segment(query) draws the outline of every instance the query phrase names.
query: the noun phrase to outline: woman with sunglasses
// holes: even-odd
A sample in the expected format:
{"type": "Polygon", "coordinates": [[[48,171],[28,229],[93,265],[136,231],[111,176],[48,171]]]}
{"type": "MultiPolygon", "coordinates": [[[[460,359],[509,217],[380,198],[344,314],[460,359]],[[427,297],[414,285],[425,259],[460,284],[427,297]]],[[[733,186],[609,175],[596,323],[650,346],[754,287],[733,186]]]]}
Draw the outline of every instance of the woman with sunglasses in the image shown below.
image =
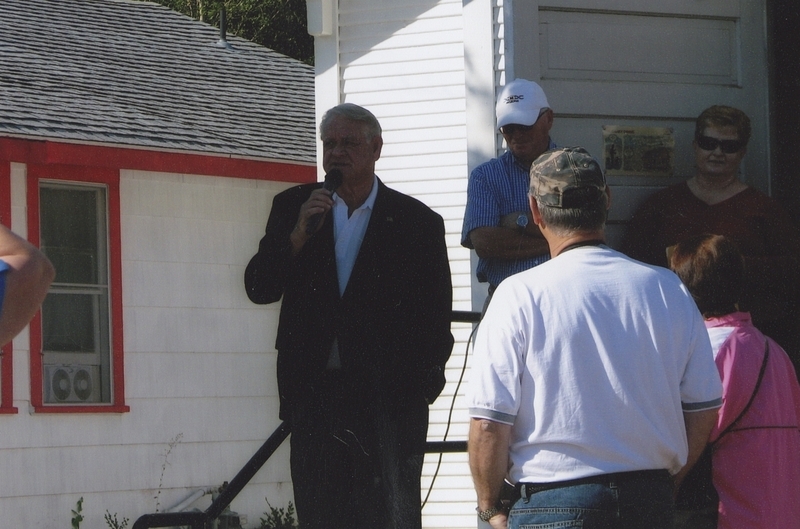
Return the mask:
{"type": "Polygon", "coordinates": [[[695,175],[686,181],[666,188],[648,198],[632,217],[622,251],[639,260],[667,267],[669,250],[677,243],[690,236],[705,233],[724,235],[736,243],[745,257],[746,269],[740,308],[751,312],[755,325],[784,345],[797,369],[800,364],[800,319],[798,315],[800,287],[800,232],[782,207],[774,200],[742,181],[738,173],[751,133],[750,120],[743,111],[729,106],[715,105],[704,110],[696,120],[693,146],[695,154],[695,175]]]}

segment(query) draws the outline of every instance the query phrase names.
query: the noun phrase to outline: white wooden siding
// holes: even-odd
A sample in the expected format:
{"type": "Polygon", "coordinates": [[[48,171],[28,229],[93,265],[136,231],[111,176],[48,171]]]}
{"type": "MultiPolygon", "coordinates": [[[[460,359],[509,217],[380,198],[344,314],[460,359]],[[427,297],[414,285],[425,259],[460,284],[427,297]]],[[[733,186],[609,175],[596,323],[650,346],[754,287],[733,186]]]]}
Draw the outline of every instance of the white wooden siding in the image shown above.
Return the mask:
{"type": "MultiPolygon", "coordinates": [[[[472,310],[470,253],[459,244],[465,203],[468,168],[467,159],[463,8],[461,0],[421,0],[402,2],[391,0],[340,0],[339,5],[338,58],[340,101],[363,105],[377,116],[383,128],[384,148],[375,170],[387,185],[419,199],[443,216],[454,288],[454,309],[472,310]]],[[[432,490],[423,511],[423,526],[456,528],[475,527],[474,494],[465,454],[445,454],[432,490]]],[[[453,396],[462,374],[466,344],[472,325],[455,324],[456,343],[446,373],[448,383],[442,395],[432,407],[429,440],[441,440],[453,405],[448,440],[466,440],[467,414],[463,401],[464,383],[460,387],[454,404],[453,396]]],[[[427,456],[421,496],[426,497],[439,456],[427,456]]]]}
{"type": "MultiPolygon", "coordinates": [[[[494,30],[493,35],[493,46],[495,58],[493,71],[494,75],[494,93],[491,102],[495,106],[498,95],[507,82],[514,79],[513,62],[508,61],[510,40],[507,36],[507,32],[513,31],[513,24],[505,24],[506,12],[509,5],[502,0],[492,0],[493,15],[492,20],[494,30]]],[[[498,129],[494,129],[495,148],[496,156],[502,155],[506,149],[506,144],[498,129]]],[[[493,125],[496,125],[496,118],[494,114],[493,125]]]]}
{"type": "MultiPolygon", "coordinates": [[[[207,487],[236,474],[279,423],[275,377],[275,332],[279,305],[253,306],[243,291],[243,271],[261,238],[274,194],[289,186],[281,183],[132,171],[124,171],[121,178],[123,274],[127,393],[132,412],[155,423],[139,425],[144,433],[141,440],[162,455],[166,442],[183,433],[167,472],[173,472],[168,486],[188,490],[207,487]]],[[[266,508],[265,495],[274,506],[285,506],[291,498],[287,446],[283,446],[231,507],[254,521],[266,508]]],[[[165,504],[174,503],[183,493],[161,501],[165,504]]]]}

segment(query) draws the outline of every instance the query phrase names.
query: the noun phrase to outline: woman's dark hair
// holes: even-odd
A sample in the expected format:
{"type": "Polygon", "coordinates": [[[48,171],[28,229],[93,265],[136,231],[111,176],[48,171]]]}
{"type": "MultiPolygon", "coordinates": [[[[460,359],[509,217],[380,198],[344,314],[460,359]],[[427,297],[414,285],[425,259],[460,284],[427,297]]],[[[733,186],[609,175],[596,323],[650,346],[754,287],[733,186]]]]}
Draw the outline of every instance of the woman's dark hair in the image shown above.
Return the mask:
{"type": "Polygon", "coordinates": [[[693,297],[700,311],[705,318],[725,315],[737,311],[736,304],[739,300],[744,273],[744,260],[735,242],[723,236],[711,234],[701,234],[683,240],[675,246],[670,259],[670,268],[678,275],[693,297]]]}

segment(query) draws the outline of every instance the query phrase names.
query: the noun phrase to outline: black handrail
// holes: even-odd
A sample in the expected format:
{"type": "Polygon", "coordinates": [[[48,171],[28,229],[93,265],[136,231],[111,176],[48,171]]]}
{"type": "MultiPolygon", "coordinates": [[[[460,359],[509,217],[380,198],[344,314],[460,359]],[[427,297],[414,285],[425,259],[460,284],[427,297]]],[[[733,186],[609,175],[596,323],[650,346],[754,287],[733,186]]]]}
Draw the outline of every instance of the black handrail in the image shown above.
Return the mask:
{"type": "Polygon", "coordinates": [[[289,435],[290,429],[286,422],[282,422],[256,453],[251,458],[227,486],[222,489],[206,511],[200,512],[154,513],[141,516],[134,524],[132,529],[142,529],[188,525],[193,529],[206,529],[208,523],[217,518],[240,492],[289,435]]]}
{"type": "MultiPolygon", "coordinates": [[[[290,427],[286,422],[282,422],[245,465],[212,502],[206,511],[202,512],[153,513],[143,515],[136,520],[131,529],[147,529],[180,526],[188,526],[192,529],[208,529],[212,521],[218,518],[224,510],[249,482],[252,478],[290,434],[290,427]]],[[[467,441],[431,441],[426,443],[426,453],[446,453],[467,452],[467,441]]],[[[452,311],[451,321],[474,323],[480,322],[481,312],[452,311]]]]}
{"type": "Polygon", "coordinates": [[[451,322],[457,322],[476,323],[480,322],[482,314],[481,312],[471,311],[459,311],[453,310],[451,314],[451,322]]]}

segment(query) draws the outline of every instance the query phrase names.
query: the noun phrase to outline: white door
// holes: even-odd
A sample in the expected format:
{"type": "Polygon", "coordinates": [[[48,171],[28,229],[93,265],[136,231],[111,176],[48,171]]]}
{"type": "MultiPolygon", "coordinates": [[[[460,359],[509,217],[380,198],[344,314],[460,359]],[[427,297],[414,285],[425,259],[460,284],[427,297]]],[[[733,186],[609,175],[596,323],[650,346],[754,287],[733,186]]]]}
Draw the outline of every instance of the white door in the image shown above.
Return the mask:
{"type": "Polygon", "coordinates": [[[504,42],[506,78],[521,77],[541,82],[556,116],[551,136],[560,145],[582,145],[601,160],[603,156],[603,127],[621,126],[632,131],[635,126],[671,129],[674,143],[671,174],[608,174],[614,193],[609,230],[610,243],[618,242],[626,221],[643,198],[664,185],[684,180],[693,174],[693,121],[702,110],[714,104],[726,104],[742,109],[752,119],[753,133],[742,168],[743,180],[769,194],[769,147],[767,42],[764,0],[672,0],[657,2],[646,0],[505,0],[503,8],[506,29],[504,42]]]}

